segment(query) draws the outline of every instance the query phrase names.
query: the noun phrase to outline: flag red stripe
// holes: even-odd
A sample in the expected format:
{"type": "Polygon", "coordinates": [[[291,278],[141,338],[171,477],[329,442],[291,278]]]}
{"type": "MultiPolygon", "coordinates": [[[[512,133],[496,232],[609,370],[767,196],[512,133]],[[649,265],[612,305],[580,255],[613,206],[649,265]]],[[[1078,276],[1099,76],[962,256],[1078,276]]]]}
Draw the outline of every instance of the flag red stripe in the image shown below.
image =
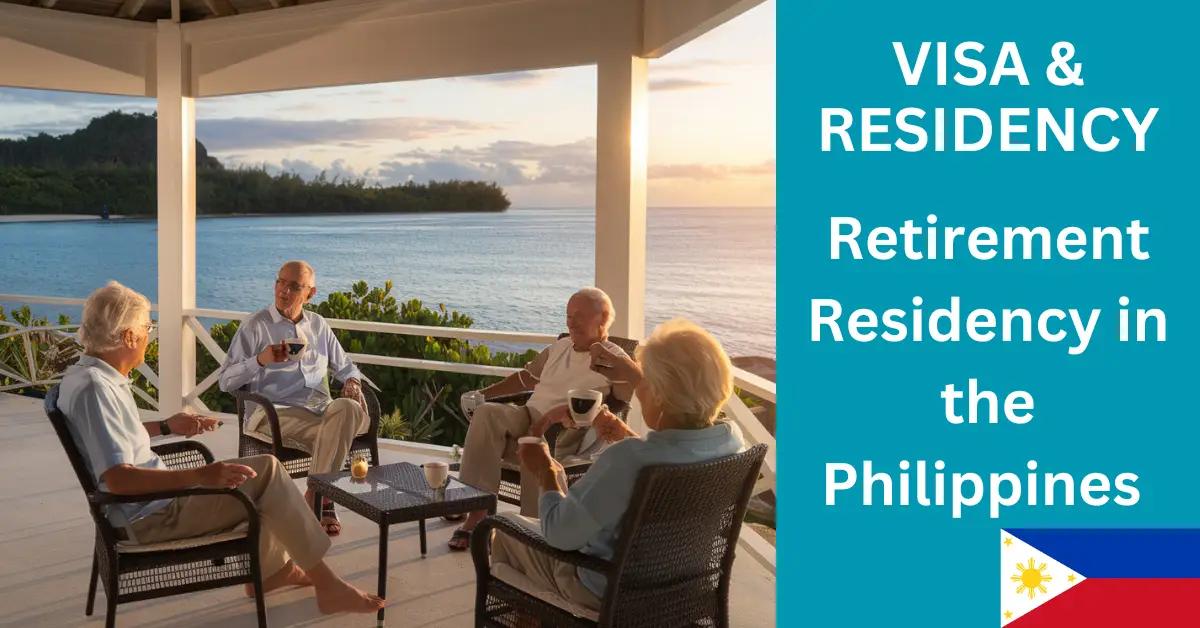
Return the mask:
{"type": "Polygon", "coordinates": [[[1196,628],[1200,623],[1200,579],[1129,579],[1098,578],[1086,580],[1007,625],[1011,628],[1129,628],[1142,626],[1160,628],[1196,628]]]}

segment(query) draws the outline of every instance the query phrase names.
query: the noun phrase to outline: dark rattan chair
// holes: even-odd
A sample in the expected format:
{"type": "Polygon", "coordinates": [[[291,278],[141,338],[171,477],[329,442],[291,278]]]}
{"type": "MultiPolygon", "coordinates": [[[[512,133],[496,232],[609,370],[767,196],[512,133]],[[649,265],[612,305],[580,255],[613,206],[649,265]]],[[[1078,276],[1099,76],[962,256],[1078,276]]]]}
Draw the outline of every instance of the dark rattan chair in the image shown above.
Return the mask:
{"type": "MultiPolygon", "coordinates": [[[[311,464],[311,454],[303,450],[286,446],[281,439],[278,414],[275,407],[266,397],[249,391],[247,386],[233,392],[237,406],[239,437],[239,457],[267,454],[274,455],[281,462],[292,478],[301,478],[308,475],[311,464]],[[245,433],[245,424],[253,404],[265,408],[267,421],[271,428],[272,442],[268,443],[245,433]]],[[[354,458],[360,456],[366,457],[370,466],[378,466],[380,462],[378,450],[378,433],[380,418],[380,405],[377,397],[369,385],[364,382],[361,387],[370,420],[368,431],[353,440],[345,465],[347,469],[354,458]]]]}
{"type": "Polygon", "coordinates": [[[669,628],[685,626],[729,627],[728,603],[731,569],[742,520],[767,448],[760,444],[738,454],[697,464],[649,466],[640,472],[630,504],[622,519],[613,560],[607,561],[578,552],[560,550],[549,546],[539,534],[504,517],[487,517],[476,527],[471,539],[471,549],[477,575],[476,626],[513,628],[533,617],[546,626],[582,626],[669,628]],[[605,574],[609,583],[598,615],[578,614],[531,594],[495,576],[489,564],[493,529],[556,559],[605,574]]]}
{"type": "MultiPolygon", "coordinates": [[[[521,506],[521,473],[519,464],[507,460],[501,462],[501,481],[498,494],[498,500],[515,505],[521,506]]],[[[563,464],[569,486],[584,475],[591,466],[591,459],[566,459],[563,464]]],[[[605,401],[612,413],[624,421],[630,408],[628,403],[609,394],[605,401]]],[[[532,394],[532,390],[493,398],[490,402],[524,405],[532,394]]],[[[639,341],[631,339],[611,336],[607,339],[619,346],[631,356],[635,354],[639,341]]],[[[553,425],[544,436],[548,443],[554,444],[564,428],[560,425],[553,425]]],[[[560,340],[570,334],[563,333],[558,336],[560,340]]]]}
{"type": "MultiPolygon", "coordinates": [[[[254,585],[258,626],[267,626],[261,582],[258,542],[260,526],[258,513],[249,498],[239,490],[196,488],[137,495],[117,495],[99,490],[69,430],[66,417],[57,407],[58,391],[57,385],[45,397],[45,410],[83,490],[95,525],[96,537],[85,614],[89,617],[93,612],[97,580],[103,583],[106,599],[106,628],[115,627],[116,609],[118,604],[246,583],[254,585]],[[104,507],[116,504],[168,499],[191,495],[222,495],[241,501],[247,512],[248,522],[247,528],[213,535],[152,544],[139,545],[123,541],[104,513],[104,507]]],[[[172,469],[194,468],[214,462],[212,454],[202,443],[186,440],[153,446],[153,450],[172,469]]]]}

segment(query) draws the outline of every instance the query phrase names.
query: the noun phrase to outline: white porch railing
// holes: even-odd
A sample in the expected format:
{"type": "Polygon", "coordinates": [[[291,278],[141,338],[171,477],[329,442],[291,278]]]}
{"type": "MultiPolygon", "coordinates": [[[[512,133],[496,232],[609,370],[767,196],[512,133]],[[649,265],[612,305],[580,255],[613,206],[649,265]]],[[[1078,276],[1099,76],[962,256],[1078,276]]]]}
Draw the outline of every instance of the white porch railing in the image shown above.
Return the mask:
{"type": "MultiPolygon", "coordinates": [[[[338,319],[326,319],[331,328],[337,329],[409,336],[447,338],[477,341],[490,341],[508,344],[547,345],[556,340],[557,335],[386,323],[338,319]]],[[[739,426],[748,444],[766,443],[769,448],[755,493],[774,489],[776,485],[776,440],[763,426],[741,399],[735,395],[726,404],[725,413],[739,426]]],[[[516,368],[366,354],[350,353],[351,360],[359,364],[371,364],[392,367],[500,377],[516,372],[516,368]]],[[[198,308],[185,311],[183,324],[192,330],[201,344],[219,364],[224,362],[226,354],[199,319],[243,320],[251,315],[247,312],[198,308]]],[[[776,403],[776,383],[735,367],[735,386],[767,402],[776,403]]],[[[743,532],[744,546],[757,560],[773,572],[775,568],[774,548],[747,527],[743,532]]],[[[85,302],[81,299],[0,294],[0,302],[78,306],[85,302]]],[[[185,405],[209,410],[200,399],[201,395],[218,383],[220,368],[192,387],[185,397],[185,405]]],[[[630,423],[635,426],[644,426],[640,413],[640,407],[635,403],[631,409],[630,423]]],[[[143,363],[138,369],[157,387],[157,375],[143,363]]],[[[10,327],[20,327],[19,331],[0,336],[34,332],[43,328],[25,328],[10,322],[10,327]]],[[[61,379],[56,374],[55,378],[34,382],[23,380],[25,385],[55,383],[61,379]]],[[[65,330],[76,326],[54,326],[56,331],[68,337],[65,330]]],[[[157,402],[138,389],[145,399],[157,408],[157,402]]],[[[397,448],[406,448],[415,444],[396,442],[397,448]]],[[[422,445],[424,452],[436,451],[434,447],[422,445]]],[[[0,370],[0,374],[13,378],[11,373],[0,370]]],[[[449,448],[441,448],[442,452],[449,456],[449,448]]]]}

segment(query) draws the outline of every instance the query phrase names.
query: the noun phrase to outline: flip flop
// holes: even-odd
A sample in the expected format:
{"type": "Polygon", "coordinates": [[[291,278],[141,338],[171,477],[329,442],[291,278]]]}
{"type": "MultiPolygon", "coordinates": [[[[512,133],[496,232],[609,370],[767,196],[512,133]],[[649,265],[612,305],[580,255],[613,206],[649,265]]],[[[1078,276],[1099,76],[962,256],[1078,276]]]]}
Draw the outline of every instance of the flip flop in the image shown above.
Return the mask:
{"type": "Polygon", "coordinates": [[[322,504],[322,510],[320,522],[326,533],[330,537],[335,537],[341,534],[341,524],[336,512],[334,502],[325,500],[322,504]]]}
{"type": "Polygon", "coordinates": [[[455,530],[448,542],[448,547],[453,551],[465,551],[469,549],[471,533],[472,532],[460,529],[455,530]]]}

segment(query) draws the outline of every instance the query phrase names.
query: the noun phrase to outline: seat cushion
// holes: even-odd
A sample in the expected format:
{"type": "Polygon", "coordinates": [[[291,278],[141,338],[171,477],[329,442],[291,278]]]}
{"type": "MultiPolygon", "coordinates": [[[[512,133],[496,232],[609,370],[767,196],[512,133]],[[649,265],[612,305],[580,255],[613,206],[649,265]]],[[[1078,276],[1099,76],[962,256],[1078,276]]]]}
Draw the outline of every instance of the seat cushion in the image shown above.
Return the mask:
{"type": "Polygon", "coordinates": [[[524,574],[506,563],[494,563],[491,570],[493,576],[511,586],[529,594],[542,601],[564,610],[578,617],[583,617],[596,623],[599,619],[599,612],[589,609],[563,597],[556,592],[548,590],[544,587],[538,585],[524,574]]]}
{"type": "Polygon", "coordinates": [[[116,545],[117,553],[140,553],[186,549],[215,544],[232,540],[245,538],[248,533],[248,525],[243,523],[231,530],[204,536],[191,537],[155,543],[146,543],[142,544],[129,541],[119,541],[116,545]]]}

